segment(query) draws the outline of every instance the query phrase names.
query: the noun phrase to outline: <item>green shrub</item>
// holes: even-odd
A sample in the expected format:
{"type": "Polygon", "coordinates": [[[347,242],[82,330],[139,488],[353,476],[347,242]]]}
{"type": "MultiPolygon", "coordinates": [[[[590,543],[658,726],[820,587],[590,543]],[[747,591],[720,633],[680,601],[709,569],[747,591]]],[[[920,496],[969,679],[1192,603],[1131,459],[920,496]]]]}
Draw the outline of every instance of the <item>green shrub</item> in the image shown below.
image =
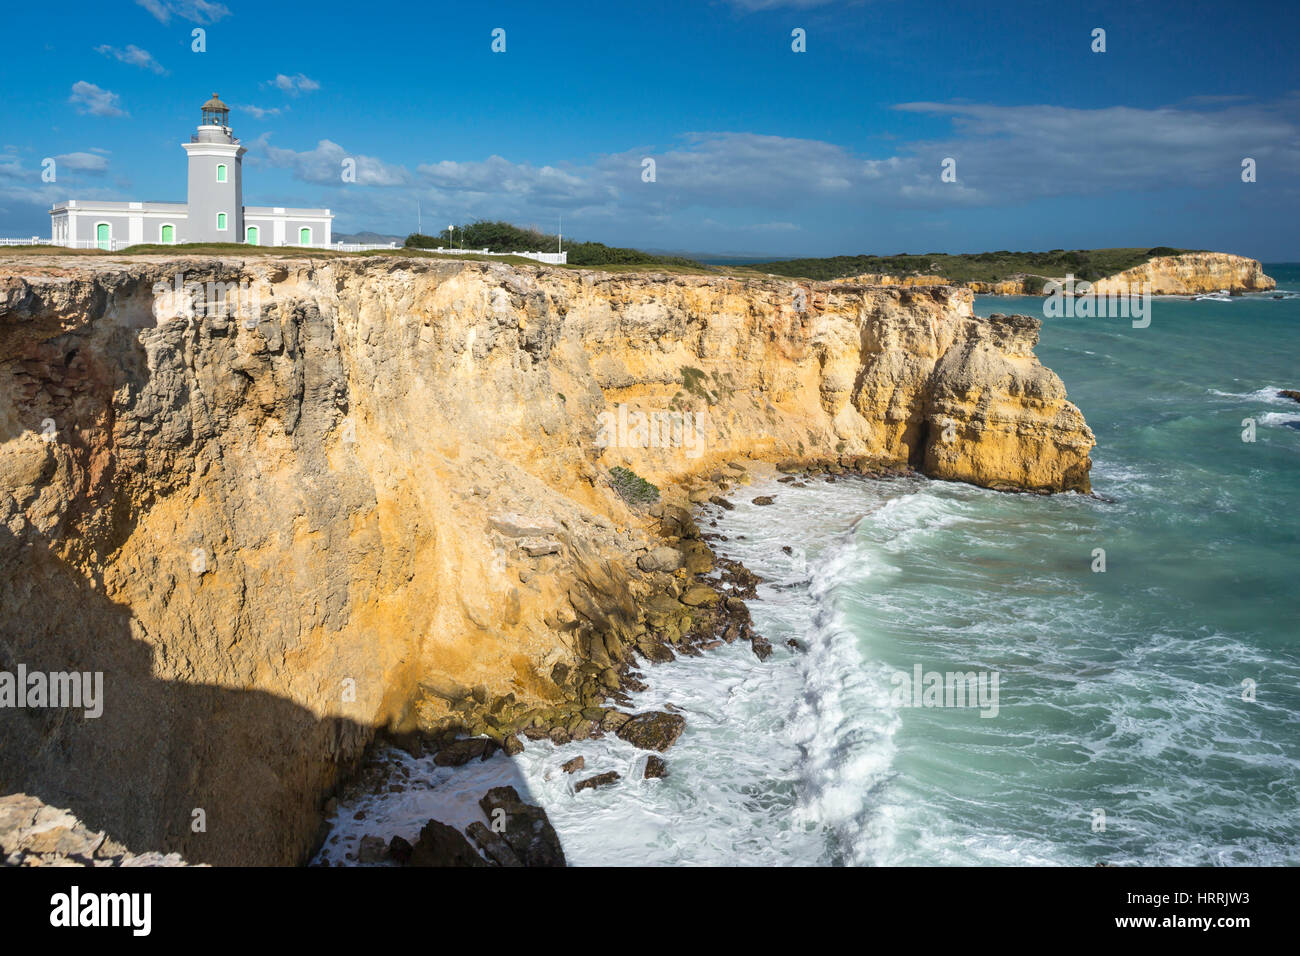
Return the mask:
{"type": "Polygon", "coordinates": [[[659,500],[660,490],[653,484],[642,478],[629,469],[621,466],[614,466],[610,471],[611,484],[617,493],[629,504],[645,504],[659,500]]]}

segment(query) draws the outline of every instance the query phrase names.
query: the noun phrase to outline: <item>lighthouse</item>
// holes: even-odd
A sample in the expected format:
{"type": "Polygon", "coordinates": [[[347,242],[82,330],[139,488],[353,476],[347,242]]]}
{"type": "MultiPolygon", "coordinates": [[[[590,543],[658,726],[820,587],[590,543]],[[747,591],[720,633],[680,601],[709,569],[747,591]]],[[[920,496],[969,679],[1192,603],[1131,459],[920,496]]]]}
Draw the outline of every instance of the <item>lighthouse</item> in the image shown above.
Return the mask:
{"type": "Polygon", "coordinates": [[[244,240],[244,223],[242,189],[242,157],[246,150],[234,136],[229,123],[229,108],[214,92],[212,98],[202,105],[200,124],[188,143],[182,144],[188,156],[188,241],[239,242],[244,240]]]}
{"type": "Polygon", "coordinates": [[[215,92],[202,106],[200,124],[183,147],[187,155],[187,202],[156,202],[77,200],[55,203],[51,209],[51,240],[55,244],[112,251],[143,243],[169,245],[188,243],[237,243],[254,246],[288,246],[318,247],[331,245],[333,215],[329,209],[291,208],[280,206],[243,206],[242,158],[246,152],[230,126],[230,109],[215,92]]]}

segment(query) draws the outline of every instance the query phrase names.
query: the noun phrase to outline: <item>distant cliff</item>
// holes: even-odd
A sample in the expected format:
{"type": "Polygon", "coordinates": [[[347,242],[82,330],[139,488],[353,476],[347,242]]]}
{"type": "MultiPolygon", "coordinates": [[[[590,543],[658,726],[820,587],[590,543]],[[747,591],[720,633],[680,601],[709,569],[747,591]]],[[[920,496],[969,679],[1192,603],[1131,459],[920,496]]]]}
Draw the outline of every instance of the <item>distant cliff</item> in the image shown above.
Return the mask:
{"type": "Polygon", "coordinates": [[[1094,283],[1094,290],[1100,294],[1123,291],[1149,284],[1153,295],[1189,295],[1223,290],[1247,292],[1269,291],[1276,287],[1276,281],[1264,274],[1260,261],[1244,257],[1221,253],[1187,253],[1180,255],[1154,258],[1141,265],[1094,283]]]}
{"type": "MultiPolygon", "coordinates": [[[[1276,287],[1276,281],[1264,274],[1260,261],[1224,253],[1203,252],[1154,257],[1139,265],[1099,279],[1092,283],[1092,290],[1100,294],[1138,289],[1148,284],[1152,295],[1191,295],[1222,290],[1245,292],[1268,291],[1276,287]]],[[[1064,279],[1066,275],[1024,275],[989,281],[977,280],[957,281],[936,275],[916,275],[902,276],[874,273],[830,281],[835,284],[877,284],[890,286],[921,287],[957,284],[979,294],[1008,295],[1043,295],[1047,281],[1064,279]]]]}
{"type": "Polygon", "coordinates": [[[970,291],[589,272],[401,258],[29,258],[0,265],[0,667],[104,673],[103,716],[47,709],[0,715],[0,792],[27,792],[134,850],[180,852],[190,862],[299,863],[317,838],[321,805],[357,763],[376,731],[467,731],[503,740],[520,727],[577,727],[617,684],[635,646],[651,652],[708,613],[707,595],[661,560],[664,541],[685,550],[692,570],[712,566],[684,511],[629,505],[610,481],[616,465],[659,485],[670,502],[699,481],[746,481],[767,462],[819,463],[839,471],[902,468],[1003,489],[1088,490],[1092,434],[1058,378],[1034,357],[1039,322],[1025,316],[975,318],[970,291]],[[621,407],[699,426],[698,443],[608,440],[600,430],[621,407]],[[247,284],[257,308],[228,314],[211,292],[178,287],[178,282],[247,284]]]}

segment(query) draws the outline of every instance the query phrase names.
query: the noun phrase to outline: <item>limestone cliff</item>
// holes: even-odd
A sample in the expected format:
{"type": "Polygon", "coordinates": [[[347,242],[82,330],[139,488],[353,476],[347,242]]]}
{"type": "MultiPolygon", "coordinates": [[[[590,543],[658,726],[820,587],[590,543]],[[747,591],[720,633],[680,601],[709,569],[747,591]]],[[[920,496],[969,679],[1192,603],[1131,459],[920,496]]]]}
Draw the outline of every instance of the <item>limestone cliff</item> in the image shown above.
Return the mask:
{"type": "MultiPolygon", "coordinates": [[[[1191,295],[1224,290],[1243,292],[1263,292],[1275,288],[1277,282],[1263,273],[1260,261],[1230,254],[1206,252],[1153,258],[1139,266],[1093,282],[1093,290],[1099,294],[1120,293],[1149,284],[1152,295],[1191,295]]],[[[1064,276],[1048,277],[1018,276],[996,281],[973,280],[956,283],[941,276],[931,275],[898,276],[878,274],[865,274],[845,279],[832,280],[832,284],[872,284],[909,287],[925,287],[958,284],[978,294],[1007,295],[1043,294],[1035,279],[1064,279],[1064,276]]]]}
{"type": "Polygon", "coordinates": [[[135,850],[179,851],[190,862],[298,863],[318,835],[318,809],[361,756],[376,731],[457,730],[500,736],[528,721],[554,720],[603,698],[637,641],[690,628],[703,612],[678,576],[645,560],[663,540],[689,540],[685,512],[631,508],[610,485],[610,468],[621,464],[667,489],[729,466],[732,476],[777,459],[914,467],[936,477],[1044,491],[1087,490],[1092,435],[1057,377],[1032,355],[1039,323],[1026,317],[974,318],[969,291],[598,273],[407,258],[18,259],[0,271],[0,670],[103,671],[106,702],[98,720],[73,709],[0,710],[0,793],[28,792],[135,850]],[[245,283],[254,304],[231,311],[183,283],[245,283]],[[667,416],[669,441],[607,425],[637,411],[667,416]]]}
{"type": "Polygon", "coordinates": [[[1260,261],[1240,256],[1206,252],[1153,258],[1142,265],[1096,282],[1093,289],[1100,294],[1118,293],[1149,284],[1153,295],[1192,295],[1222,290],[1250,292],[1268,291],[1276,287],[1276,281],[1264,274],[1260,261]]]}

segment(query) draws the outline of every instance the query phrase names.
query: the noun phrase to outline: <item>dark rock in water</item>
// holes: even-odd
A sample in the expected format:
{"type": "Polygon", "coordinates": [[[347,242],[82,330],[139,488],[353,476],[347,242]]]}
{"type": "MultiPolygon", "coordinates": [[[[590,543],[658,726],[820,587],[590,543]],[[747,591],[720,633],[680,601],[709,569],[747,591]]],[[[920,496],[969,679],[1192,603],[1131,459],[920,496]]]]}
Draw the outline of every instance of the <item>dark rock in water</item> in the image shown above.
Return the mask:
{"type": "Polygon", "coordinates": [[[679,715],[662,712],[648,712],[634,716],[617,729],[617,736],[641,749],[664,752],[674,744],[685,728],[685,719],[679,715]]]}
{"type": "Polygon", "coordinates": [[[444,766],[460,766],[477,757],[482,757],[490,741],[483,738],[469,738],[454,741],[440,749],[434,758],[435,765],[444,766]]]}
{"type": "Polygon", "coordinates": [[[501,835],[492,831],[480,821],[474,821],[466,829],[467,833],[484,852],[492,862],[501,867],[520,867],[524,865],[515,852],[501,835]]]}
{"type": "Polygon", "coordinates": [[[522,743],[517,736],[512,734],[506,737],[503,744],[503,749],[507,756],[516,756],[524,751],[522,743]]]}
{"type": "Polygon", "coordinates": [[[561,745],[569,743],[573,737],[565,727],[553,727],[549,733],[549,737],[552,742],[557,745],[561,745]]]}
{"type": "Polygon", "coordinates": [[[788,546],[782,546],[781,551],[787,555],[792,555],[793,551],[792,547],[787,545],[788,546]]]}
{"type": "Polygon", "coordinates": [[[392,735],[392,740],[395,745],[417,759],[423,756],[424,750],[421,736],[417,731],[392,735]]]}
{"type": "Polygon", "coordinates": [[[647,760],[644,772],[644,779],[653,779],[666,777],[667,773],[666,763],[662,758],[655,755],[650,755],[647,760]]]}
{"type": "Polygon", "coordinates": [[[751,644],[753,651],[760,661],[765,661],[772,653],[772,645],[765,639],[755,635],[752,639],[751,644]]]}
{"type": "Polygon", "coordinates": [[[399,864],[406,864],[409,860],[412,854],[413,850],[411,843],[401,836],[394,836],[391,840],[388,846],[388,856],[399,864]]]}
{"type": "Polygon", "coordinates": [[[514,787],[504,786],[491,789],[479,802],[494,831],[500,834],[526,867],[562,867],[567,865],[559,839],[543,808],[523,803],[514,787]],[[504,831],[497,825],[498,821],[504,826],[504,831]]]}
{"type": "Polygon", "coordinates": [[[573,758],[563,764],[561,768],[564,773],[571,774],[585,767],[585,757],[580,755],[573,758]]]}
{"type": "Polygon", "coordinates": [[[591,789],[612,784],[616,782],[620,779],[620,774],[614,771],[608,771],[583,780],[578,783],[575,788],[575,793],[580,792],[586,789],[591,789]]]}
{"type": "Polygon", "coordinates": [[[615,710],[609,710],[602,719],[601,724],[602,729],[609,731],[616,731],[624,724],[631,719],[631,715],[615,710]]]}
{"type": "Polygon", "coordinates": [[[672,650],[664,644],[648,640],[637,642],[637,650],[648,660],[654,663],[666,663],[675,660],[675,656],[672,650]]]}
{"type": "Polygon", "coordinates": [[[734,510],[735,505],[727,499],[720,496],[714,496],[709,499],[711,503],[712,503],[727,510],[734,510]]]}
{"type": "Polygon", "coordinates": [[[786,641],[787,646],[791,647],[792,649],[799,650],[803,650],[803,647],[797,639],[791,638],[786,641]]]}
{"type": "Polygon", "coordinates": [[[371,864],[383,862],[387,857],[388,853],[387,846],[381,837],[372,835],[366,835],[361,838],[358,847],[358,862],[365,864],[371,864]]]}
{"type": "Polygon", "coordinates": [[[1285,389],[1278,392],[1280,397],[1289,398],[1298,402],[1300,402],[1300,391],[1285,389]]]}
{"type": "Polygon", "coordinates": [[[472,867],[488,865],[459,830],[435,820],[431,820],[421,829],[420,837],[409,858],[407,865],[429,867],[472,867]]]}
{"type": "Polygon", "coordinates": [[[774,503],[774,496],[757,496],[752,501],[753,504],[762,506],[771,505],[774,503]]]}

